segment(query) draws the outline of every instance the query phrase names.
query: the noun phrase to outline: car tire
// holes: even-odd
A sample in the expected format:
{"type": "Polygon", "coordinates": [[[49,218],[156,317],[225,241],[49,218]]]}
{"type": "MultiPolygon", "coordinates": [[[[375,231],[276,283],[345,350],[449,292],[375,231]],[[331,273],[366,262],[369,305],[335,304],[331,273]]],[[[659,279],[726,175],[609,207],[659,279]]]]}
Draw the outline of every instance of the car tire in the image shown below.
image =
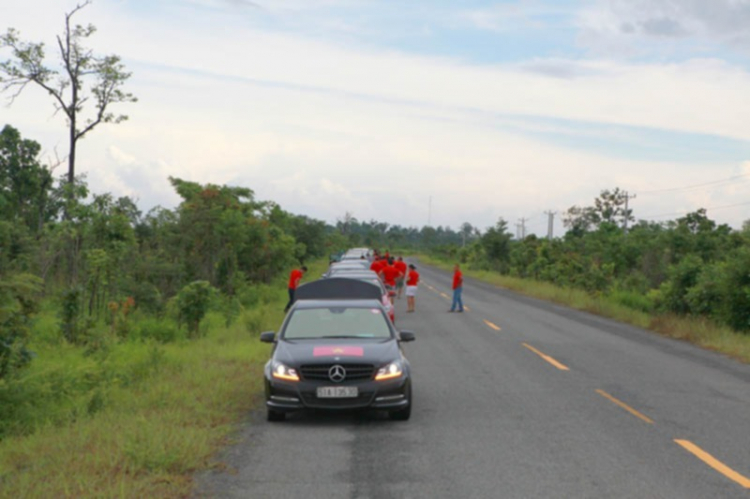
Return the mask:
{"type": "Polygon", "coordinates": [[[390,419],[397,421],[406,421],[410,419],[411,412],[413,401],[411,392],[411,388],[409,386],[408,393],[408,397],[409,403],[407,407],[403,409],[395,411],[391,411],[389,414],[390,419]]]}
{"type": "Polygon", "coordinates": [[[284,412],[276,411],[269,409],[267,411],[267,421],[272,422],[280,422],[285,420],[286,419],[286,415],[284,412]]]}

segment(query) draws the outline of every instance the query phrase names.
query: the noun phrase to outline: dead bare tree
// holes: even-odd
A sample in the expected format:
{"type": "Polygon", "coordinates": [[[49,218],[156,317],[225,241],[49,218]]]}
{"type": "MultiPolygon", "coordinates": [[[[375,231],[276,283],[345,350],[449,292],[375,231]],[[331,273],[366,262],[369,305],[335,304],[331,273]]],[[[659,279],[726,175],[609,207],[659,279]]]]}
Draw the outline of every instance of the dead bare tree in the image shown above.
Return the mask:
{"type": "Polygon", "coordinates": [[[87,0],[65,14],[65,25],[63,34],[57,36],[57,47],[61,71],[52,69],[45,64],[44,43],[38,43],[22,41],[17,30],[10,27],[5,35],[0,36],[0,48],[9,48],[12,55],[9,59],[0,63],[0,91],[11,91],[9,105],[31,83],[38,85],[53,97],[56,112],[62,111],[67,118],[69,145],[67,181],[71,187],[75,180],[76,148],[79,140],[101,123],[119,123],[127,119],[127,115],[110,113],[111,105],[123,102],[137,102],[136,98],[122,88],[131,75],[116,55],[97,56],[83,44],[97,29],[92,25],[72,25],[71,20],[79,11],[90,4],[92,0],[87,0]],[[84,116],[85,105],[93,100],[93,110],[84,116]]]}

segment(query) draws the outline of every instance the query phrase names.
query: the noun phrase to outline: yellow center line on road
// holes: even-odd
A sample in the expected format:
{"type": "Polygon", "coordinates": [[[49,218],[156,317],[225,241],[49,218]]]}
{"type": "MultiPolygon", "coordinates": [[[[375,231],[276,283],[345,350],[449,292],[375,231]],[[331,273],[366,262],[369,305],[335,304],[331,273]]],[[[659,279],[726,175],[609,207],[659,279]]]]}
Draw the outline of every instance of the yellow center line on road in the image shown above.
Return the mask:
{"type": "Polygon", "coordinates": [[[501,329],[500,327],[489,321],[485,320],[484,319],[484,323],[491,328],[497,331],[500,331],[501,329]]]}
{"type": "Polygon", "coordinates": [[[464,306],[464,310],[467,311],[471,311],[471,308],[467,307],[469,306],[464,306]]]}
{"type": "Polygon", "coordinates": [[[548,355],[541,352],[532,346],[526,343],[522,343],[525,347],[538,355],[543,359],[557,368],[564,371],[569,371],[569,368],[548,355]]]}
{"type": "Polygon", "coordinates": [[[441,296],[447,299],[451,299],[450,298],[447,294],[441,292],[440,295],[441,296]]]}
{"type": "Polygon", "coordinates": [[[654,424],[654,421],[649,418],[625,403],[617,399],[603,390],[597,388],[596,392],[610,401],[624,409],[645,422],[650,424],[654,424]]]}
{"type": "Polygon", "coordinates": [[[697,457],[709,466],[713,468],[720,473],[747,489],[750,489],[750,479],[733,470],[706,452],[701,449],[696,445],[686,440],[675,439],[674,441],[683,448],[697,457]]]}

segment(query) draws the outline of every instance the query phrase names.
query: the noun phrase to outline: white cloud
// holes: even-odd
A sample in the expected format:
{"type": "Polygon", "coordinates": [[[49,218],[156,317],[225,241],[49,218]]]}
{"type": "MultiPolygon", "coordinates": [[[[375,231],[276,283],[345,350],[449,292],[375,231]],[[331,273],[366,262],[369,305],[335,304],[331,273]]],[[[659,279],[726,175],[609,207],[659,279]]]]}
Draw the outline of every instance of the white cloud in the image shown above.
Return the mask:
{"type": "Polygon", "coordinates": [[[270,182],[272,188],[270,192],[274,195],[274,199],[288,210],[290,205],[296,208],[295,212],[333,221],[348,211],[361,214],[372,213],[375,208],[367,198],[358,196],[342,183],[320,176],[318,172],[306,171],[298,171],[287,177],[275,179],[270,182]]]}
{"type": "Polygon", "coordinates": [[[583,74],[572,82],[509,66],[474,66],[436,58],[410,56],[398,53],[349,49],[314,41],[227,26],[219,40],[207,33],[179,28],[166,29],[145,25],[136,43],[123,44],[119,48],[129,58],[157,63],[168,61],[170,65],[275,84],[314,88],[321,91],[357,94],[365,98],[403,101],[408,103],[478,109],[499,113],[524,114],[718,134],[750,140],[744,109],[750,105],[750,73],[716,60],[694,60],[679,64],[621,64],[604,61],[555,61],[559,70],[567,65],[571,72],[583,74]],[[153,51],[154,46],[163,47],[156,55],[153,51]]]}
{"type": "Polygon", "coordinates": [[[108,149],[109,156],[113,159],[112,160],[120,166],[127,167],[134,165],[136,163],[136,159],[134,156],[130,155],[123,151],[115,145],[111,145],[108,149]]]}
{"type": "MultiPolygon", "coordinates": [[[[177,199],[165,178],[170,175],[201,182],[242,184],[255,190],[258,198],[275,200],[285,209],[332,221],[349,210],[362,220],[374,218],[403,225],[425,224],[428,198],[433,196],[433,223],[455,227],[467,220],[481,227],[492,226],[499,215],[511,221],[549,208],[561,211],[574,204],[590,204],[601,189],[619,186],[640,191],[673,184],[675,178],[698,182],[730,176],[738,164],[689,165],[651,161],[628,161],[603,154],[552,146],[497,126],[497,120],[524,128],[577,134],[560,124],[528,123],[522,116],[638,126],[727,136],[750,140],[746,111],[750,106],[750,73],[718,60],[693,60],[678,64],[637,64],[598,60],[537,59],[526,64],[483,66],[432,57],[412,56],[388,50],[338,45],[249,28],[242,16],[209,10],[199,20],[176,3],[161,4],[160,10],[180,21],[168,23],[161,17],[133,16],[126,3],[97,3],[89,7],[92,21],[100,27],[94,45],[103,51],[121,54],[134,75],[128,87],[141,99],[138,104],[121,107],[132,119],[121,125],[102,125],[82,142],[79,157],[81,171],[90,171],[92,187],[133,194],[146,203],[174,205],[177,199]]],[[[49,120],[51,104],[42,92],[31,92],[2,115],[29,137],[43,140],[46,148],[65,140],[61,119],[49,120]]],[[[34,8],[16,3],[9,23],[25,30],[39,23],[57,28],[62,8],[50,0],[37,0],[34,8]]],[[[672,211],[712,199],[638,198],[636,215],[672,211]]],[[[729,216],[734,222],[746,217],[739,209],[729,216]]]]}

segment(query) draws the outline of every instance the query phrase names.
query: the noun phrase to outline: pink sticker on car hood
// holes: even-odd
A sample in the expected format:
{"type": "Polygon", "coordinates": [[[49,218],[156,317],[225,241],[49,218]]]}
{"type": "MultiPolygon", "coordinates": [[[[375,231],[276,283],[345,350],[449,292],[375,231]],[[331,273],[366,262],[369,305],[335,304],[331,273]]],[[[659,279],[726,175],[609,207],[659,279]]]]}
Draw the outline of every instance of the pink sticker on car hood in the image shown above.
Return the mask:
{"type": "Polygon", "coordinates": [[[343,356],[364,357],[364,351],[362,347],[346,346],[322,346],[320,347],[314,347],[313,352],[313,357],[326,356],[343,356]]]}

